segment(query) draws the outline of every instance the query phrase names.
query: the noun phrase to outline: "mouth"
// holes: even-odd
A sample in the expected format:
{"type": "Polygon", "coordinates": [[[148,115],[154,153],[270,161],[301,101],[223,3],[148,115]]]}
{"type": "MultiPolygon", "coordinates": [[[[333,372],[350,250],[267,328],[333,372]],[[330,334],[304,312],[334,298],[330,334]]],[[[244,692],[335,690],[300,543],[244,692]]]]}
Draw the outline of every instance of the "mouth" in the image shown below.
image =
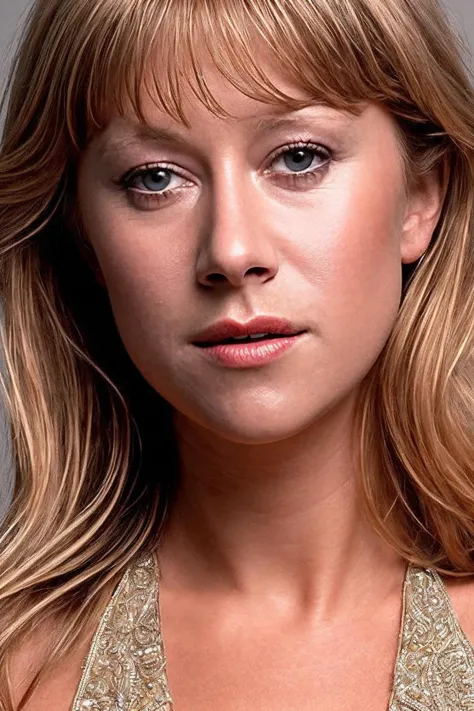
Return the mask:
{"type": "Polygon", "coordinates": [[[199,348],[202,355],[222,368],[231,369],[245,369],[261,367],[281,358],[290,351],[306,340],[305,335],[308,331],[301,331],[294,333],[256,333],[251,335],[230,337],[219,340],[198,342],[194,344],[199,348]]]}
{"type": "Polygon", "coordinates": [[[203,356],[221,367],[240,369],[251,368],[265,365],[281,357],[287,352],[296,348],[298,344],[305,340],[306,329],[302,329],[303,323],[296,324],[283,317],[271,315],[259,315],[244,323],[228,318],[216,322],[206,329],[194,335],[192,342],[203,356]]]}
{"type": "Polygon", "coordinates": [[[227,345],[237,346],[247,344],[264,343],[279,339],[285,339],[294,338],[306,332],[304,331],[300,331],[293,334],[271,333],[251,334],[253,335],[231,337],[215,341],[210,341],[196,342],[193,344],[200,348],[206,348],[227,345]]]}

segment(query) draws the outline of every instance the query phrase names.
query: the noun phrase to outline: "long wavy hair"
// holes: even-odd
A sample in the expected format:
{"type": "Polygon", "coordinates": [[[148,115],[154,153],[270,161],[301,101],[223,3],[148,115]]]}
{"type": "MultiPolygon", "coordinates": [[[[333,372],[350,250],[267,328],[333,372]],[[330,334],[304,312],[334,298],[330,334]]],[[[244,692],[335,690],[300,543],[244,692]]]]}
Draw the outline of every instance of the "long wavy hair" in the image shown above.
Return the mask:
{"type": "Polygon", "coordinates": [[[200,73],[199,58],[205,48],[225,78],[250,97],[295,109],[302,104],[275,87],[255,60],[256,41],[280,71],[317,101],[351,111],[367,100],[383,105],[395,117],[408,180],[415,182],[435,170],[443,187],[443,209],[429,248],[419,263],[403,266],[402,299],[393,332],[362,386],[357,415],[357,460],[362,508],[381,537],[406,560],[454,576],[474,575],[474,233],[474,93],[457,36],[435,0],[123,0],[36,0],[24,29],[3,100],[6,119],[0,154],[0,293],[4,314],[1,335],[3,367],[2,379],[16,472],[13,500],[0,531],[0,704],[1,711],[21,710],[41,679],[71,650],[84,633],[84,619],[95,625],[114,586],[132,559],[157,545],[175,488],[177,455],[171,424],[171,408],[139,375],[118,337],[107,294],[94,278],[94,256],[79,224],[75,199],[75,176],[79,156],[92,137],[103,130],[113,115],[131,111],[143,121],[142,99],[147,92],[169,115],[189,126],[182,108],[182,87],[187,86],[214,114],[224,115],[200,73]],[[19,705],[14,706],[7,664],[16,648],[46,619],[54,623],[47,663],[41,666],[19,705]]]}

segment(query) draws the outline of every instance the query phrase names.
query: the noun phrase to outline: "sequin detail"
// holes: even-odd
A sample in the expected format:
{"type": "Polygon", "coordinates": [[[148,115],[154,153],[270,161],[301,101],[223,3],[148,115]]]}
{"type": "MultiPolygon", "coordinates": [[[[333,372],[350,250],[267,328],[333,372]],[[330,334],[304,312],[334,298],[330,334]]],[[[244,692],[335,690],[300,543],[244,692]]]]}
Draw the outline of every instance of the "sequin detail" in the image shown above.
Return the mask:
{"type": "Polygon", "coordinates": [[[115,591],[103,615],[84,666],[83,675],[72,707],[73,711],[171,711],[172,707],[167,683],[165,658],[160,628],[158,601],[158,567],[154,556],[148,555],[129,567],[115,591]]]}
{"type": "MultiPolygon", "coordinates": [[[[159,569],[155,556],[147,555],[127,570],[110,601],[100,623],[84,666],[82,678],[71,711],[173,711],[174,707],[168,686],[164,648],[161,633],[158,594],[159,569]]],[[[435,571],[408,566],[403,587],[403,610],[399,636],[399,646],[394,671],[392,692],[387,711],[474,711],[474,649],[460,627],[443,581],[435,571]]]]}
{"type": "Polygon", "coordinates": [[[443,581],[435,571],[410,566],[407,572],[404,594],[406,608],[401,631],[401,642],[395,667],[393,691],[389,711],[474,711],[474,650],[459,624],[443,581]]]}

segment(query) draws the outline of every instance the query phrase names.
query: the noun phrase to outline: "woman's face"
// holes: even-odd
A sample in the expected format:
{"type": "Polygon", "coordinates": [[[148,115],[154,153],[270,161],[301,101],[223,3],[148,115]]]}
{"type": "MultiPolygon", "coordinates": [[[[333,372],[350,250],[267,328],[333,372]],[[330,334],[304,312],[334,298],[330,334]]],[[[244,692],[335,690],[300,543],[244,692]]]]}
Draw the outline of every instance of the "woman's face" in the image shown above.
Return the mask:
{"type": "MultiPolygon", "coordinates": [[[[147,120],[155,133],[132,120],[116,119],[87,148],[79,166],[78,201],[86,233],[94,248],[123,343],[143,377],[193,426],[200,426],[234,442],[262,443],[285,439],[305,428],[353,394],[380,353],[394,325],[401,297],[401,263],[415,261],[427,247],[435,221],[421,218],[434,202],[405,194],[401,154],[391,116],[376,105],[368,105],[359,117],[316,104],[292,113],[244,96],[210,69],[205,75],[217,100],[236,118],[219,119],[189,95],[185,104],[190,130],[170,118],[150,101],[146,106],[147,120]],[[287,319],[299,333],[274,360],[250,360],[239,357],[246,345],[228,347],[226,362],[211,350],[193,345],[200,332],[224,318],[245,324],[259,315],[287,319]],[[135,168],[143,171],[130,176],[127,191],[118,183],[135,168]]],[[[274,83],[298,97],[304,96],[277,76],[274,83]]],[[[264,354],[284,341],[276,339],[269,347],[250,346],[264,354]]]]}

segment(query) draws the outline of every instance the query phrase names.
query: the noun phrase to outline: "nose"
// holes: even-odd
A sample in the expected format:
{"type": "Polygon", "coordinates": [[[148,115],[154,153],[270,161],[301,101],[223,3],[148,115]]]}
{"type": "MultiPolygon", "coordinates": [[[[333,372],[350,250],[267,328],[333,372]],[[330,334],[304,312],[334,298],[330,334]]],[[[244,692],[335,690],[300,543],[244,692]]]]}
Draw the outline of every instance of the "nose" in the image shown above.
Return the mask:
{"type": "Polygon", "coordinates": [[[208,287],[222,283],[239,287],[251,282],[265,282],[273,278],[279,269],[273,229],[267,221],[266,225],[264,215],[270,215],[269,211],[264,209],[265,196],[256,186],[251,179],[246,179],[241,171],[228,169],[226,174],[214,182],[210,195],[210,203],[205,224],[196,267],[198,282],[208,287]]]}

